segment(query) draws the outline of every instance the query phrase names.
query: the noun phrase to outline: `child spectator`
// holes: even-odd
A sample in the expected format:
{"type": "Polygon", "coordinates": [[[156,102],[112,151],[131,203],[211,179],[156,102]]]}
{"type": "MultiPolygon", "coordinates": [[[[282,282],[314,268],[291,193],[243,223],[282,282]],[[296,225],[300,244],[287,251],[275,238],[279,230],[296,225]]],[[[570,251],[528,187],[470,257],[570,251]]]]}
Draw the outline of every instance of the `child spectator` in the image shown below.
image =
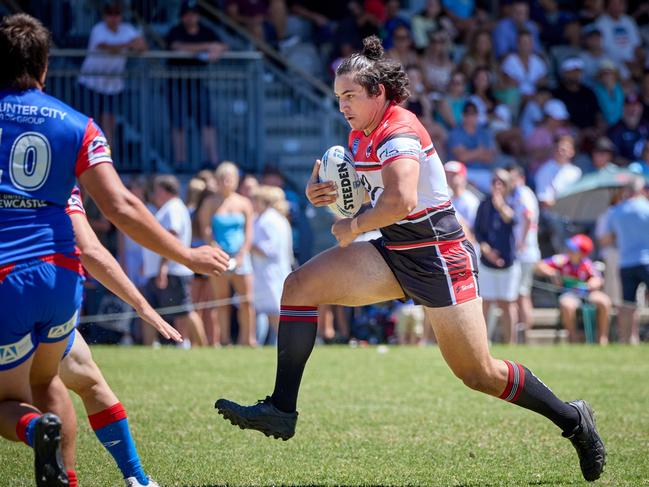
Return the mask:
{"type": "Polygon", "coordinates": [[[603,280],[600,274],[594,267],[592,261],[587,257],[593,252],[593,241],[586,235],[579,233],[566,241],[567,253],[554,255],[541,261],[537,266],[537,272],[553,279],[554,283],[562,289],[559,299],[562,326],[568,331],[570,342],[577,342],[577,310],[586,302],[593,304],[596,309],[597,333],[599,345],[608,345],[610,311],[612,306],[611,299],[602,291],[603,285],[603,280]]]}

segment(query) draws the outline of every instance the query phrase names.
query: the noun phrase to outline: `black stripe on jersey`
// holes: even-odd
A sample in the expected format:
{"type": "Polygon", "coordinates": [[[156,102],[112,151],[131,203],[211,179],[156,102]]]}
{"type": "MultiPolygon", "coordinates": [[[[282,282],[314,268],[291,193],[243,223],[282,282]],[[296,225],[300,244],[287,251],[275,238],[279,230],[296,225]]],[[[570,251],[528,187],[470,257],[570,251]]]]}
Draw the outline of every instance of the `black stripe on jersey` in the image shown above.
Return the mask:
{"type": "Polygon", "coordinates": [[[450,241],[460,239],[464,237],[464,233],[460,224],[455,216],[455,210],[450,206],[449,208],[431,215],[428,219],[415,223],[410,223],[402,225],[394,224],[385,227],[380,230],[386,241],[395,244],[412,244],[424,241],[450,241]]]}
{"type": "Polygon", "coordinates": [[[354,165],[356,170],[359,171],[372,171],[377,170],[382,168],[382,166],[380,163],[374,164],[366,164],[368,165],[363,164],[359,164],[355,162],[354,165]]]}
{"type": "Polygon", "coordinates": [[[431,215],[450,209],[452,205],[450,200],[438,207],[429,208],[408,216],[402,220],[409,221],[414,221],[419,219],[427,215],[431,215]]]}
{"type": "Polygon", "coordinates": [[[421,143],[420,138],[416,134],[404,133],[397,133],[389,136],[382,140],[377,146],[374,153],[378,154],[385,143],[391,140],[398,138],[407,138],[415,140],[421,143]]]}

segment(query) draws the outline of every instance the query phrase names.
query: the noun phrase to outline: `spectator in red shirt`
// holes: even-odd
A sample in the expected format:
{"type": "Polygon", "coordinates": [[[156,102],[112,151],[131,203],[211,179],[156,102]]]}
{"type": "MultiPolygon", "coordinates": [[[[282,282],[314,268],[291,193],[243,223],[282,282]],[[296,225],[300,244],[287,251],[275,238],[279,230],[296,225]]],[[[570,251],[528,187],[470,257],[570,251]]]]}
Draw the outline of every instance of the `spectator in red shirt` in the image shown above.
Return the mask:
{"type": "Polygon", "coordinates": [[[539,262],[536,269],[538,273],[551,278],[562,290],[559,300],[562,324],[568,332],[570,342],[577,342],[576,315],[577,309],[585,302],[591,302],[596,308],[598,339],[600,345],[608,345],[609,321],[610,311],[612,306],[611,299],[601,290],[604,282],[600,274],[594,267],[588,256],[593,251],[593,242],[589,237],[579,233],[566,241],[567,253],[554,255],[539,262]]]}

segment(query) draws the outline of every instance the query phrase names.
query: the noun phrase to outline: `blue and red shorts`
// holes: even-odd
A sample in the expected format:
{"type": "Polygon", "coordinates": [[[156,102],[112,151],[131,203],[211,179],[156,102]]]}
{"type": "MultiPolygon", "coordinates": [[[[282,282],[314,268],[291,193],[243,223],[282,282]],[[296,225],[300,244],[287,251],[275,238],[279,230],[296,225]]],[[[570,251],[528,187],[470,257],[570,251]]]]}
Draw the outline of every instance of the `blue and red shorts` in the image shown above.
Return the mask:
{"type": "Polygon", "coordinates": [[[77,325],[83,292],[83,277],[81,264],[77,257],[58,254],[54,254],[0,267],[0,370],[11,369],[26,361],[34,352],[39,343],[51,343],[67,340],[77,325]]]}

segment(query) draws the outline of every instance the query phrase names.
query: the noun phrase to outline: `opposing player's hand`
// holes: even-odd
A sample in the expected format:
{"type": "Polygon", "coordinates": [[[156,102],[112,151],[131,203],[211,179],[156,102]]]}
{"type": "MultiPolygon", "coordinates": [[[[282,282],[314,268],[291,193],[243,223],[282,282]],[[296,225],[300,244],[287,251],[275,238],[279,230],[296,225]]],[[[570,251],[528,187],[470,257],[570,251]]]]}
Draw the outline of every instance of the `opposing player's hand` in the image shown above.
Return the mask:
{"type": "Polygon", "coordinates": [[[147,303],[142,306],[142,308],[137,310],[137,313],[140,318],[159,332],[164,337],[179,343],[183,341],[182,335],[168,323],[147,303]]]}
{"type": "Polygon", "coordinates": [[[331,231],[337,240],[340,247],[346,247],[355,240],[358,235],[352,231],[351,226],[352,218],[345,218],[338,221],[332,226],[331,231]]]}
{"type": "Polygon", "coordinates": [[[195,272],[197,273],[209,275],[218,275],[222,273],[227,269],[229,262],[229,258],[228,254],[218,247],[204,245],[190,250],[190,259],[186,265],[195,272]]]}
{"type": "Polygon", "coordinates": [[[319,182],[318,173],[321,161],[316,159],[311,176],[307,184],[306,191],[306,195],[311,204],[317,207],[327,206],[335,202],[337,198],[337,192],[335,183],[331,181],[327,182],[319,182]]]}

